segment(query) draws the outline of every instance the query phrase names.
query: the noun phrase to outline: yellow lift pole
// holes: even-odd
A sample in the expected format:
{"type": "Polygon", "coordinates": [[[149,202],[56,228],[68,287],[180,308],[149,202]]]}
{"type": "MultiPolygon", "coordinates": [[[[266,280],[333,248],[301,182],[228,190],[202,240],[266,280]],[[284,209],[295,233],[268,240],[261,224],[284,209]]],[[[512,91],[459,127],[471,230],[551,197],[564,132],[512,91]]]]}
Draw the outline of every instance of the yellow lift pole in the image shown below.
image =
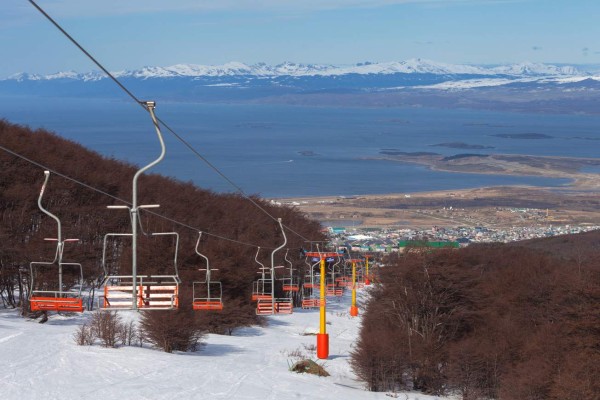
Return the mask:
{"type": "Polygon", "coordinates": [[[353,318],[354,317],[358,316],[358,308],[356,304],[356,261],[358,260],[353,259],[351,260],[352,264],[352,301],[350,310],[350,314],[353,318]]]}
{"type": "Polygon", "coordinates": [[[329,355],[329,336],[326,332],[326,272],[325,263],[327,258],[334,257],[339,257],[338,253],[328,252],[310,252],[305,254],[308,257],[318,257],[320,260],[320,298],[319,302],[320,312],[320,327],[319,332],[317,335],[317,357],[320,359],[327,359],[329,355]]]}
{"type": "Polygon", "coordinates": [[[365,255],[365,265],[366,269],[365,274],[366,274],[365,279],[365,285],[369,285],[371,284],[370,280],[369,269],[369,258],[372,256],[368,255],[365,255]]]}

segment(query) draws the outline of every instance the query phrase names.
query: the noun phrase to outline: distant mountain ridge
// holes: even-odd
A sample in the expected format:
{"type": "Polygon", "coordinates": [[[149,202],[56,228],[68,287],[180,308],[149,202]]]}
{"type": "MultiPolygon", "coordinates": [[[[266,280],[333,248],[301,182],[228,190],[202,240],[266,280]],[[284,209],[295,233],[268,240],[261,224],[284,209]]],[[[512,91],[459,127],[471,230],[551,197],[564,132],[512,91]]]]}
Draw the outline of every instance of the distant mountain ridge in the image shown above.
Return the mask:
{"type": "MultiPolygon", "coordinates": [[[[426,107],[474,108],[528,112],[534,111],[548,113],[599,113],[597,105],[600,100],[600,67],[587,72],[574,66],[533,63],[529,62],[504,65],[474,65],[441,63],[423,59],[411,59],[403,61],[374,63],[365,62],[344,66],[313,64],[285,63],[270,65],[265,63],[249,64],[234,62],[218,65],[179,64],[167,67],[151,66],[138,69],[113,72],[114,76],[140,98],[151,98],[179,102],[288,104],[313,106],[426,107]]],[[[98,71],[86,72],[65,71],[47,75],[20,73],[0,81],[0,97],[21,96],[93,98],[118,98],[122,93],[104,73],[98,71]]]]}
{"type": "MultiPolygon", "coordinates": [[[[402,61],[377,63],[373,62],[366,62],[345,66],[314,64],[306,64],[287,62],[275,65],[269,65],[265,63],[249,64],[238,62],[231,62],[221,65],[178,64],[166,67],[154,66],[149,66],[134,70],[116,71],[112,73],[117,77],[142,79],[184,77],[223,77],[244,76],[267,77],[301,77],[318,76],[323,77],[347,75],[353,74],[360,75],[420,74],[449,75],[502,76],[520,77],[525,76],[533,77],[546,76],[574,76],[586,74],[571,66],[561,66],[528,62],[516,64],[493,66],[482,66],[463,64],[452,64],[436,62],[419,58],[402,61]]],[[[66,79],[88,81],[100,80],[107,77],[100,71],[81,73],[70,71],[64,71],[52,74],[44,75],[21,73],[12,75],[5,79],[18,81],[31,80],[37,81],[46,80],[66,79]]]]}

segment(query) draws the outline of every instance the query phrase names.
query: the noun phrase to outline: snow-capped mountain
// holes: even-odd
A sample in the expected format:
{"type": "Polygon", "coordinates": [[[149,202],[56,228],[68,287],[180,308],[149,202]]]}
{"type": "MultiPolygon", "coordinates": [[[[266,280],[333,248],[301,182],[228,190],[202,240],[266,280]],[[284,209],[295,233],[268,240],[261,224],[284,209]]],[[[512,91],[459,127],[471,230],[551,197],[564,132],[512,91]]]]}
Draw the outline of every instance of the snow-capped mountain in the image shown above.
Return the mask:
{"type": "MultiPolygon", "coordinates": [[[[481,107],[495,109],[499,107],[523,110],[537,109],[576,112],[595,109],[600,93],[600,73],[587,73],[570,66],[530,63],[503,65],[474,65],[441,63],[423,59],[410,59],[396,62],[365,62],[349,65],[306,64],[287,62],[275,65],[263,63],[251,64],[232,62],[221,65],[178,64],[166,67],[150,66],[134,70],[114,71],[114,76],[140,98],[167,99],[171,101],[280,103],[308,105],[341,105],[394,106],[411,105],[440,107],[481,107]]],[[[118,98],[122,93],[104,73],[98,71],[83,73],[68,71],[45,75],[21,73],[0,80],[0,94],[4,96],[16,95],[21,96],[29,95],[49,97],[118,98]]]]}
{"type": "MultiPolygon", "coordinates": [[[[567,66],[558,66],[547,64],[526,63],[496,66],[483,66],[441,63],[423,59],[410,59],[404,61],[375,63],[367,62],[344,66],[330,65],[302,64],[287,62],[275,65],[260,63],[250,65],[239,62],[232,62],[221,65],[211,65],[179,64],[167,67],[149,66],[134,70],[117,71],[113,74],[120,79],[124,77],[142,79],[184,77],[231,77],[238,76],[279,77],[286,76],[295,77],[357,75],[422,74],[445,75],[476,75],[487,76],[504,75],[516,77],[521,76],[571,76],[581,74],[575,67],[567,66]]],[[[102,79],[106,76],[101,72],[77,73],[73,71],[67,71],[48,75],[31,75],[24,73],[12,75],[7,79],[20,81],[27,80],[42,80],[71,79],[88,81],[102,79]]]]}

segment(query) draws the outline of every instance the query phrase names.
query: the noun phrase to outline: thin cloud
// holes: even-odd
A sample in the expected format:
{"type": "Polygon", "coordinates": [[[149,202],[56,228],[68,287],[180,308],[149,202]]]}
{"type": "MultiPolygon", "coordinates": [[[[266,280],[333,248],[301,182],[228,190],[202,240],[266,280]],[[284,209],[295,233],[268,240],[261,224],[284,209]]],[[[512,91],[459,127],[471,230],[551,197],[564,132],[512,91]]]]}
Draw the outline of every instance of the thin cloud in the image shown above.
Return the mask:
{"type": "MultiPolygon", "coordinates": [[[[474,4],[490,4],[520,2],[525,0],[305,0],[301,1],[293,0],[179,0],[175,1],[155,0],[114,0],[92,1],[70,0],[36,0],[39,5],[54,16],[63,18],[101,16],[124,15],[165,12],[191,12],[195,11],[204,12],[218,11],[241,12],[275,12],[279,11],[304,12],[354,8],[377,8],[387,6],[414,3],[426,5],[444,6],[474,4]]],[[[10,11],[23,12],[24,7],[15,5],[15,2],[10,2],[3,1],[0,7],[0,15],[6,15],[5,11],[10,11]]]]}

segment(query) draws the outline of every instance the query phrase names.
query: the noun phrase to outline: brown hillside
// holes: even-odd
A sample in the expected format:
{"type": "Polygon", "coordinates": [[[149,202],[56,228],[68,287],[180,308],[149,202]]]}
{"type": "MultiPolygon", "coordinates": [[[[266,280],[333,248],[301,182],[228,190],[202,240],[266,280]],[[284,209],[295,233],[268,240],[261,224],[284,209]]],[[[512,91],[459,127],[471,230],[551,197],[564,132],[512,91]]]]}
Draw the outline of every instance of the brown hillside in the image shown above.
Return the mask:
{"type": "MultiPolygon", "coordinates": [[[[15,289],[19,284],[19,269],[27,276],[29,262],[52,260],[56,244],[43,241],[44,237],[56,237],[56,223],[38,209],[37,200],[43,180],[43,170],[47,168],[103,191],[106,195],[52,173],[43,201],[44,206],[61,219],[64,237],[82,239],[78,244],[67,244],[64,255],[65,261],[82,262],[86,281],[90,286],[101,274],[101,260],[103,237],[107,232],[131,232],[130,219],[126,210],[107,210],[106,205],[122,203],[107,195],[131,201],[131,180],[137,168],[126,163],[104,157],[47,131],[30,129],[0,120],[0,172],[1,245],[0,250],[0,290],[5,306],[15,306],[15,289]],[[35,162],[35,165],[9,152],[14,152],[35,162]]],[[[161,176],[149,174],[139,178],[139,204],[161,204],[157,212],[168,219],[158,217],[142,210],[140,218],[146,232],[177,231],[180,235],[178,262],[183,285],[183,295],[189,294],[192,281],[205,279],[203,273],[196,271],[205,264],[193,251],[199,230],[205,231],[200,249],[211,260],[211,267],[220,269],[212,277],[223,282],[224,296],[239,308],[248,307],[252,282],[256,277],[257,266],[254,260],[257,245],[263,247],[260,260],[270,266],[270,251],[283,241],[277,223],[243,197],[233,194],[219,194],[161,176]],[[167,219],[183,222],[185,226],[175,224],[167,219]]],[[[173,271],[173,240],[141,237],[138,257],[139,273],[155,273],[173,271]]],[[[253,199],[275,217],[281,217],[286,225],[310,240],[322,240],[319,225],[290,208],[273,206],[259,198],[253,199]]],[[[130,239],[117,241],[109,259],[111,271],[130,275],[130,239]]],[[[299,269],[304,265],[296,256],[304,243],[304,239],[287,231],[290,256],[299,269]]],[[[190,297],[185,297],[181,307],[189,307],[190,297]]],[[[278,254],[276,262],[283,264],[283,251],[278,254]]]]}
{"type": "Polygon", "coordinates": [[[600,259],[597,255],[599,232],[508,244],[476,245],[463,249],[390,256],[380,274],[380,284],[373,290],[366,306],[360,340],[352,357],[356,372],[373,391],[410,389],[439,394],[456,393],[467,399],[595,399],[600,397],[600,388],[597,378],[600,374],[600,259]]]}

